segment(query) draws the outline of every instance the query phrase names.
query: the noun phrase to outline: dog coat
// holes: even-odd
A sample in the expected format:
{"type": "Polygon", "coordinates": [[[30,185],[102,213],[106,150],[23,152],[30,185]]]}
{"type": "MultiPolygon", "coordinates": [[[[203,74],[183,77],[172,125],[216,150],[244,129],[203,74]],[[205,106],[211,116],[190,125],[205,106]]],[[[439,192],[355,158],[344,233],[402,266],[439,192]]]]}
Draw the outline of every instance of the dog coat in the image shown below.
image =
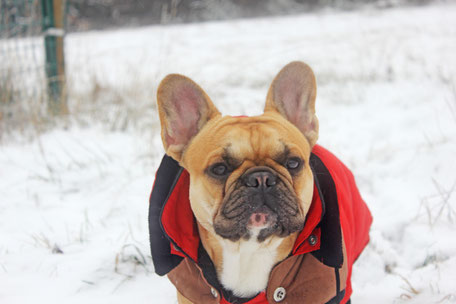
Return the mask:
{"type": "Polygon", "coordinates": [[[315,144],[310,159],[310,164],[314,177],[314,194],[304,227],[298,236],[289,257],[275,265],[270,274],[267,288],[252,298],[238,298],[229,290],[224,289],[217,277],[214,265],[201,244],[195,219],[190,206],[189,197],[189,173],[174,160],[165,155],[158,169],[150,198],[149,213],[149,226],[151,253],[156,273],[162,276],[166,274],[182,295],[193,303],[213,303],[232,304],[243,303],[254,304],[277,303],[348,303],[352,292],[350,277],[353,264],[369,241],[369,231],[372,221],[371,213],[360,195],[351,172],[343,163],[327,150],[315,144]]]}

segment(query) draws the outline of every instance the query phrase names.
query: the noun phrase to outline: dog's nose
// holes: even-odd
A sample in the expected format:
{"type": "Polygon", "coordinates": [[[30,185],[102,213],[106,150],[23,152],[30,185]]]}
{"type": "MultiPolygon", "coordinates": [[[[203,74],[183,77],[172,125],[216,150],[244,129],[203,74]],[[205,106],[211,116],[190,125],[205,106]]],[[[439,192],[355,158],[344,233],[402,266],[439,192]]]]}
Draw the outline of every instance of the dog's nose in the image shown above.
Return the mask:
{"type": "Polygon", "coordinates": [[[272,187],[276,185],[276,177],[273,173],[266,171],[256,171],[247,175],[245,181],[245,185],[249,187],[260,189],[266,189],[272,187]]]}

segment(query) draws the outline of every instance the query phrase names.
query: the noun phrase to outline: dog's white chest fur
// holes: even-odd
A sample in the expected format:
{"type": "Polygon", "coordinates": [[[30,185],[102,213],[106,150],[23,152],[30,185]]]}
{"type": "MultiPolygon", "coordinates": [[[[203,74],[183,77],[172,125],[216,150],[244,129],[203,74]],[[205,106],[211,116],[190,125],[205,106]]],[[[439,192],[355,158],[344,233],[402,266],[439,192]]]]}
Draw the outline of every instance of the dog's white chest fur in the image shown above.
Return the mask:
{"type": "Polygon", "coordinates": [[[227,289],[233,291],[234,295],[241,297],[250,297],[265,289],[267,286],[270,271],[276,262],[277,252],[277,248],[280,243],[275,244],[265,247],[264,244],[260,243],[254,237],[247,241],[242,240],[240,243],[232,243],[228,241],[223,242],[223,260],[221,272],[219,278],[223,286],[227,289]]]}

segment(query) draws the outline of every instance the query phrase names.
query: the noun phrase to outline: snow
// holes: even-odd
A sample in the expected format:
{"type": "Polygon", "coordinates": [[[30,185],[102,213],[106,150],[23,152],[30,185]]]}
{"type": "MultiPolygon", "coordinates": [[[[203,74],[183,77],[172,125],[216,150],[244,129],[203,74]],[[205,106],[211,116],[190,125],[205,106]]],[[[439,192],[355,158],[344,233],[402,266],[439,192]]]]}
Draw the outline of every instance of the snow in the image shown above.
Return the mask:
{"type": "Polygon", "coordinates": [[[72,97],[70,108],[79,115],[69,127],[57,127],[28,141],[20,139],[3,141],[0,148],[0,303],[176,303],[175,290],[167,279],[154,275],[149,253],[147,216],[148,198],[156,170],[163,152],[153,97],[159,82],[166,74],[176,72],[189,76],[201,85],[225,114],[254,115],[261,113],[269,83],[282,66],[293,60],[303,60],[314,68],[318,85],[317,112],[320,122],[320,143],[341,158],[353,171],[361,191],[374,216],[370,243],[354,266],[352,303],[456,303],[456,244],[454,236],[456,225],[456,161],[456,39],[456,4],[448,3],[419,7],[296,15],[298,16],[171,26],[154,26],[135,29],[71,34],[66,39],[67,69],[72,97]]]}

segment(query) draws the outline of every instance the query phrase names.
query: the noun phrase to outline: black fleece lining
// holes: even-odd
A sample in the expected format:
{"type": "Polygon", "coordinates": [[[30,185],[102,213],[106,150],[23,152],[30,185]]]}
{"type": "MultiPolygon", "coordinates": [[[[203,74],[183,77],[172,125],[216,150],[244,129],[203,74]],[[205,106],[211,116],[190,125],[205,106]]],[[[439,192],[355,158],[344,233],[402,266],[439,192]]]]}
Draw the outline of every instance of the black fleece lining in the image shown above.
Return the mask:
{"type": "Polygon", "coordinates": [[[161,276],[165,275],[177,266],[179,265],[183,258],[179,256],[170,253],[171,247],[170,241],[163,229],[161,223],[161,213],[163,208],[174,188],[183,170],[176,161],[165,154],[157,171],[154,186],[150,197],[149,208],[149,235],[152,258],[156,273],[161,276]]]}
{"type": "MultiPolygon", "coordinates": [[[[327,302],[325,303],[328,304],[337,304],[341,303],[341,302],[343,299],[345,295],[345,289],[340,292],[333,298],[327,302]]],[[[350,299],[347,303],[348,304],[350,303],[350,299]]]]}
{"type": "Polygon", "coordinates": [[[319,157],[312,153],[310,159],[310,163],[323,206],[324,206],[324,215],[319,225],[321,228],[321,244],[319,250],[312,252],[312,254],[324,264],[330,267],[335,267],[340,268],[343,263],[342,234],[340,224],[339,209],[335,184],[328,170],[319,157]]]}

